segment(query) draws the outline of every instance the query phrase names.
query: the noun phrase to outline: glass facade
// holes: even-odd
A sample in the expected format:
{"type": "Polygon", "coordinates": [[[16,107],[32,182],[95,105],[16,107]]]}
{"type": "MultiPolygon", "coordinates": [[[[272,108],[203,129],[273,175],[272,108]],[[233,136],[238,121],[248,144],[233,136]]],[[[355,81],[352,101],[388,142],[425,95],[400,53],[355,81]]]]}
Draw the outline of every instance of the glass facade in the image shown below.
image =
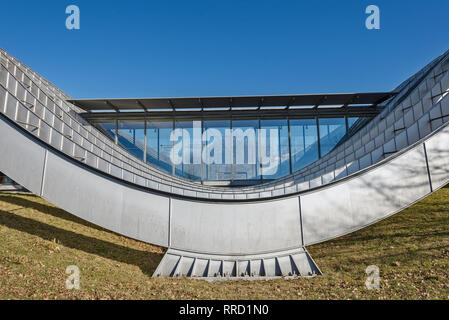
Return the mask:
{"type": "Polygon", "coordinates": [[[259,120],[232,120],[232,157],[234,168],[233,176],[234,180],[260,180],[261,176],[260,159],[260,152],[258,143],[260,133],[258,129],[259,127],[259,120]]]}
{"type": "Polygon", "coordinates": [[[227,158],[225,150],[230,150],[231,139],[229,135],[231,122],[230,120],[209,120],[203,121],[202,148],[202,161],[204,164],[204,180],[215,181],[228,180],[232,180],[232,168],[229,157],[229,151],[227,158]]]}
{"type": "Polygon", "coordinates": [[[161,169],[168,173],[194,181],[247,181],[262,182],[280,178],[302,169],[330,152],[345,136],[350,128],[359,118],[341,118],[277,119],[251,119],[175,120],[171,119],[161,120],[117,120],[100,121],[95,123],[120,144],[136,157],[161,169]]]}
{"type": "Polygon", "coordinates": [[[287,175],[291,173],[290,155],[289,134],[288,119],[282,120],[261,120],[261,128],[259,137],[260,145],[260,159],[263,179],[276,179],[287,175]]]}
{"type": "Polygon", "coordinates": [[[348,128],[351,128],[357,121],[358,119],[359,121],[359,118],[353,117],[349,117],[347,118],[348,122],[348,128]]]}
{"type": "Polygon", "coordinates": [[[290,121],[290,132],[291,148],[292,170],[294,172],[299,170],[314,162],[319,159],[319,150],[317,130],[317,123],[316,119],[294,119],[290,121]]]}
{"type": "Polygon", "coordinates": [[[202,180],[202,164],[201,160],[202,140],[202,121],[175,121],[174,142],[175,146],[174,150],[175,162],[174,160],[175,168],[175,174],[182,177],[192,180],[202,180]]]}
{"type": "Polygon", "coordinates": [[[346,134],[347,130],[346,125],[346,118],[318,118],[319,124],[320,150],[320,155],[321,157],[329,153],[346,134]]]}
{"type": "Polygon", "coordinates": [[[165,171],[169,173],[173,173],[172,157],[173,147],[173,143],[170,139],[173,131],[173,120],[169,120],[165,121],[146,121],[146,161],[165,171]]]}
{"type": "Polygon", "coordinates": [[[116,121],[112,120],[108,121],[103,121],[96,124],[102,129],[109,135],[115,139],[116,133],[116,121]]]}
{"type": "Polygon", "coordinates": [[[0,173],[0,185],[12,185],[16,183],[8,177],[6,176],[1,172],[0,173]]]}
{"type": "Polygon", "coordinates": [[[129,121],[119,121],[118,123],[117,132],[118,142],[124,147],[132,154],[136,157],[142,160],[144,159],[144,154],[145,146],[144,148],[145,126],[145,122],[129,121]]]}

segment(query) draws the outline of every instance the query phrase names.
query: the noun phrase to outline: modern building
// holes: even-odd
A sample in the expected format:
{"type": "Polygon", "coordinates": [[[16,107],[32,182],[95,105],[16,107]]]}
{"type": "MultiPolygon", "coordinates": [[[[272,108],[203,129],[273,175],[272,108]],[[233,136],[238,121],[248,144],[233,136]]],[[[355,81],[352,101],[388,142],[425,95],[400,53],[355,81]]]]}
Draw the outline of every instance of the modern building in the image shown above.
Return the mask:
{"type": "Polygon", "coordinates": [[[108,99],[78,100],[72,98],[4,51],[0,51],[0,170],[29,190],[73,214],[110,230],[136,239],[169,248],[154,276],[237,277],[268,277],[292,275],[310,276],[321,272],[306,250],[306,246],[332,239],[365,227],[398,212],[430,194],[448,182],[449,121],[449,51],[443,54],[391,92],[263,96],[108,99]]]}

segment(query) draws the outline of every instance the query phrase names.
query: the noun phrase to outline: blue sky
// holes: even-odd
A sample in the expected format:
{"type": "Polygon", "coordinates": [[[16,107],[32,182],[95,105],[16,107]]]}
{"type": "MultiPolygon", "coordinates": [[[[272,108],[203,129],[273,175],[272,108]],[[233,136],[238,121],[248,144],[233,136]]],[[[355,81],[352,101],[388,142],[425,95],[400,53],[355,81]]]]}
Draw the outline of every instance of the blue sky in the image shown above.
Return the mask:
{"type": "Polygon", "coordinates": [[[64,90],[75,98],[210,96],[377,91],[391,90],[434,58],[449,49],[447,18],[449,0],[413,1],[409,0],[281,1],[201,1],[158,1],[48,0],[44,1],[2,1],[0,46],[64,90]],[[367,30],[365,26],[365,8],[372,3],[380,7],[381,13],[381,30],[367,30]],[[67,30],[65,8],[72,4],[78,5],[81,12],[81,30],[67,30]]]}

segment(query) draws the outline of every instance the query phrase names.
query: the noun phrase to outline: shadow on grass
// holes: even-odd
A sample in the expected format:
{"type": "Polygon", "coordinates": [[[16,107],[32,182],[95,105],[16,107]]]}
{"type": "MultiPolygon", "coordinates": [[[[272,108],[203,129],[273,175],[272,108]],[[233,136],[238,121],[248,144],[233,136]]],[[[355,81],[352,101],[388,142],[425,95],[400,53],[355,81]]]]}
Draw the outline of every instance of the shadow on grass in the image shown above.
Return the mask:
{"type": "Polygon", "coordinates": [[[27,197],[31,197],[37,201],[30,200],[11,194],[0,194],[0,201],[26,208],[30,208],[38,211],[45,214],[48,214],[55,217],[80,224],[97,230],[110,232],[110,231],[89,222],[75,216],[57,207],[51,206],[38,202],[39,197],[30,193],[27,197]]]}
{"type": "MultiPolygon", "coordinates": [[[[52,241],[56,238],[63,246],[79,250],[102,257],[124,263],[138,266],[144,274],[151,276],[154,272],[163,255],[130,248],[76,233],[71,231],[65,230],[31,219],[13,214],[15,213],[0,210],[0,224],[9,228],[37,236],[45,240],[52,241]]],[[[60,209],[58,209],[67,215],[69,214],[60,209]]],[[[47,213],[45,209],[41,211],[47,213]]],[[[58,217],[56,214],[52,214],[58,217]]]]}
{"type": "Polygon", "coordinates": [[[443,238],[449,236],[449,231],[435,231],[423,233],[414,232],[410,231],[409,233],[401,233],[397,232],[393,234],[389,234],[387,235],[378,231],[374,234],[370,234],[365,231],[364,234],[354,234],[348,235],[338,239],[332,240],[332,244],[339,245],[344,245],[346,246],[354,244],[359,244],[364,242],[375,241],[392,242],[396,239],[403,238],[420,238],[439,237],[443,238]]]}

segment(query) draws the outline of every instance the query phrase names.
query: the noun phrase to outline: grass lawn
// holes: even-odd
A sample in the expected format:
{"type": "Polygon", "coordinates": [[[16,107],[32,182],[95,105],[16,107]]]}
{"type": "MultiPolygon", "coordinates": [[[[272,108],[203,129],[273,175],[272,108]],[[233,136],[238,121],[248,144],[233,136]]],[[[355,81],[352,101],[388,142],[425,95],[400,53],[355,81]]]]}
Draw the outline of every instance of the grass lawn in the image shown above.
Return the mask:
{"type": "Polygon", "coordinates": [[[370,227],[347,236],[307,248],[325,275],[310,279],[296,279],[292,280],[208,282],[199,280],[150,278],[162,257],[165,249],[130,239],[107,231],[79,219],[33,195],[0,194],[0,299],[449,299],[449,189],[445,188],[401,213],[370,227]],[[68,276],[65,272],[68,265],[77,265],[81,271],[81,290],[66,290],[65,283],[68,276]],[[380,270],[380,290],[367,290],[365,286],[365,269],[370,265],[377,265],[380,270]]]}

